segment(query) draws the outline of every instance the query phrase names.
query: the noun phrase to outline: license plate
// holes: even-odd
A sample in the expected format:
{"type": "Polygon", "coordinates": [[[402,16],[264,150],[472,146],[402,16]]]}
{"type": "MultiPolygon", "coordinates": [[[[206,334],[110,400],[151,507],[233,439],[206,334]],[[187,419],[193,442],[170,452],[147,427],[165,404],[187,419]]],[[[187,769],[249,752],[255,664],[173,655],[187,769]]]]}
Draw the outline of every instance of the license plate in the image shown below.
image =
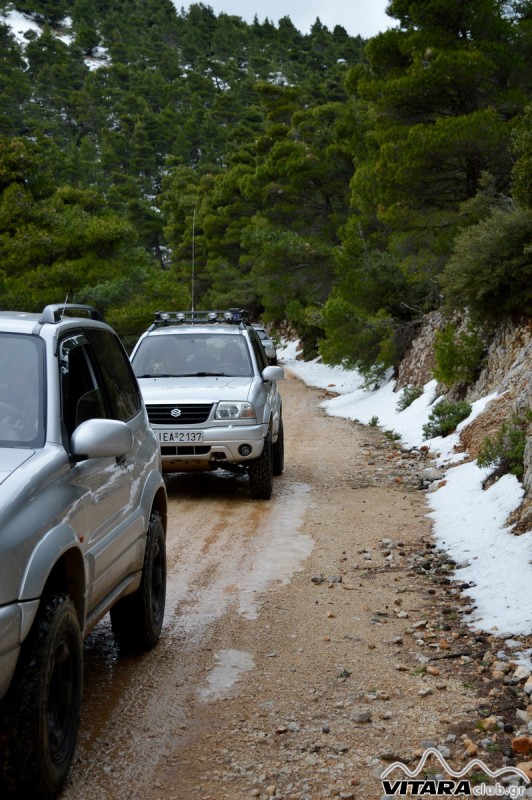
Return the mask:
{"type": "Polygon", "coordinates": [[[203,432],[199,431],[158,431],[158,438],[160,443],[195,443],[203,441],[203,432]]]}

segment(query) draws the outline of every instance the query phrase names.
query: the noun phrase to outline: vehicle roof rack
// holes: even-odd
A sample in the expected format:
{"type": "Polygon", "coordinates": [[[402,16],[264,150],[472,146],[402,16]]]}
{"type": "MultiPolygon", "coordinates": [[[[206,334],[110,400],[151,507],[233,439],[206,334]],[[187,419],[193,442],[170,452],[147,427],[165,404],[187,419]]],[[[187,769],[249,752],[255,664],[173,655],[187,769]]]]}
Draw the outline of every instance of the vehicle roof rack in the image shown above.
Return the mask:
{"type": "Polygon", "coordinates": [[[76,304],[63,303],[59,304],[50,304],[45,307],[39,320],[39,324],[55,324],[61,321],[65,317],[85,317],[94,320],[104,322],[104,318],[100,311],[94,307],[81,304],[76,304]],[[81,312],[79,313],[70,313],[72,312],[81,312]]]}
{"type": "Polygon", "coordinates": [[[248,319],[247,310],[242,308],[232,308],[224,311],[217,310],[205,311],[159,311],[155,312],[155,320],[151,328],[171,325],[182,324],[214,324],[219,323],[245,325],[248,319]]]}

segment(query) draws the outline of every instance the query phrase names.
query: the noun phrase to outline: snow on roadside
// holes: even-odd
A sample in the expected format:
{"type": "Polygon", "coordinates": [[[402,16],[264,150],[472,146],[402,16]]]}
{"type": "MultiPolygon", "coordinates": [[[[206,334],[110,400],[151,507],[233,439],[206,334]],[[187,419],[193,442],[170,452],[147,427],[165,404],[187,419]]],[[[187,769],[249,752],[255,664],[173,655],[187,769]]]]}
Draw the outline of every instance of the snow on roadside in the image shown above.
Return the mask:
{"type": "Polygon", "coordinates": [[[485,491],[481,486],[492,469],[478,467],[476,461],[461,463],[467,454],[454,452],[459,442],[459,431],[483,411],[496,394],[490,395],[472,404],[472,414],[458,426],[458,431],[452,435],[424,441],[422,429],[427,422],[436,394],[436,380],[427,383],[421,396],[403,411],[396,410],[400,394],[394,392],[395,381],[389,380],[375,390],[364,389],[363,378],[357,371],[323,365],[318,358],[309,362],[297,360],[298,344],[292,341],[278,349],[279,362],[310,386],[329,389],[338,395],[321,402],[328,414],[374,425],[377,417],[379,427],[399,433],[403,444],[408,447],[428,446],[439,467],[445,471],[445,485],[427,495],[435,540],[459,564],[454,579],[470,584],[467,592],[476,608],[467,621],[474,629],[487,631],[511,641],[508,637],[532,634],[532,592],[526,589],[532,585],[532,531],[515,537],[505,523],[510,513],[520,506],[525,490],[515,476],[506,475],[485,491]]]}

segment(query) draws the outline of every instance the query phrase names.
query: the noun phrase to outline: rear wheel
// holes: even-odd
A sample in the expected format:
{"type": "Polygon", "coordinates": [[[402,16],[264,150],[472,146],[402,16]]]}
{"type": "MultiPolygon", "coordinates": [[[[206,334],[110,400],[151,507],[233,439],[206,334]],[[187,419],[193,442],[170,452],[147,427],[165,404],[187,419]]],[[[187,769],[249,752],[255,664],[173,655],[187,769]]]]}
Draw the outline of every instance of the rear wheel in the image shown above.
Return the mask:
{"type": "Polygon", "coordinates": [[[2,704],[0,730],[0,748],[2,759],[0,782],[0,795],[9,799],[30,797],[35,800],[48,800],[58,793],[65,782],[74,753],[78,732],[83,679],[82,638],[75,607],[67,594],[57,594],[44,601],[27,639],[23,644],[14,681],[2,704]]]}
{"type": "Polygon", "coordinates": [[[249,468],[249,472],[250,494],[253,499],[262,499],[267,500],[271,498],[273,487],[273,457],[271,437],[269,431],[265,438],[262,452],[259,457],[250,463],[249,468]]]}
{"type": "Polygon", "coordinates": [[[146,547],[141,582],[136,592],[123,598],[113,606],[110,613],[113,632],[120,649],[130,652],[141,652],[152,648],[159,638],[163,622],[166,592],[166,550],[164,525],[159,513],[152,513],[146,539],[146,547]]]}

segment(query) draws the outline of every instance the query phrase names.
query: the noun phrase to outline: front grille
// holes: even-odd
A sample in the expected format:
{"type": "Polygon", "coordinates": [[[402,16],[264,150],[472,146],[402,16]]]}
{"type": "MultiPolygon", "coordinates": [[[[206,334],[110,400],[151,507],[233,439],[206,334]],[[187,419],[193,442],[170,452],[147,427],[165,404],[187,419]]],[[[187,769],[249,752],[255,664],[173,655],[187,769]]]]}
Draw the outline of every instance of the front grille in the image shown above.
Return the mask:
{"type": "Polygon", "coordinates": [[[177,404],[155,405],[147,405],[147,411],[149,420],[151,425],[180,426],[192,426],[201,424],[206,422],[209,417],[213,404],[177,404]],[[179,415],[172,415],[172,412],[178,409],[180,413],[179,415]]]}
{"type": "Polygon", "coordinates": [[[160,447],[162,456],[196,456],[209,454],[210,446],[198,445],[187,446],[177,445],[164,445],[160,447]]]}

